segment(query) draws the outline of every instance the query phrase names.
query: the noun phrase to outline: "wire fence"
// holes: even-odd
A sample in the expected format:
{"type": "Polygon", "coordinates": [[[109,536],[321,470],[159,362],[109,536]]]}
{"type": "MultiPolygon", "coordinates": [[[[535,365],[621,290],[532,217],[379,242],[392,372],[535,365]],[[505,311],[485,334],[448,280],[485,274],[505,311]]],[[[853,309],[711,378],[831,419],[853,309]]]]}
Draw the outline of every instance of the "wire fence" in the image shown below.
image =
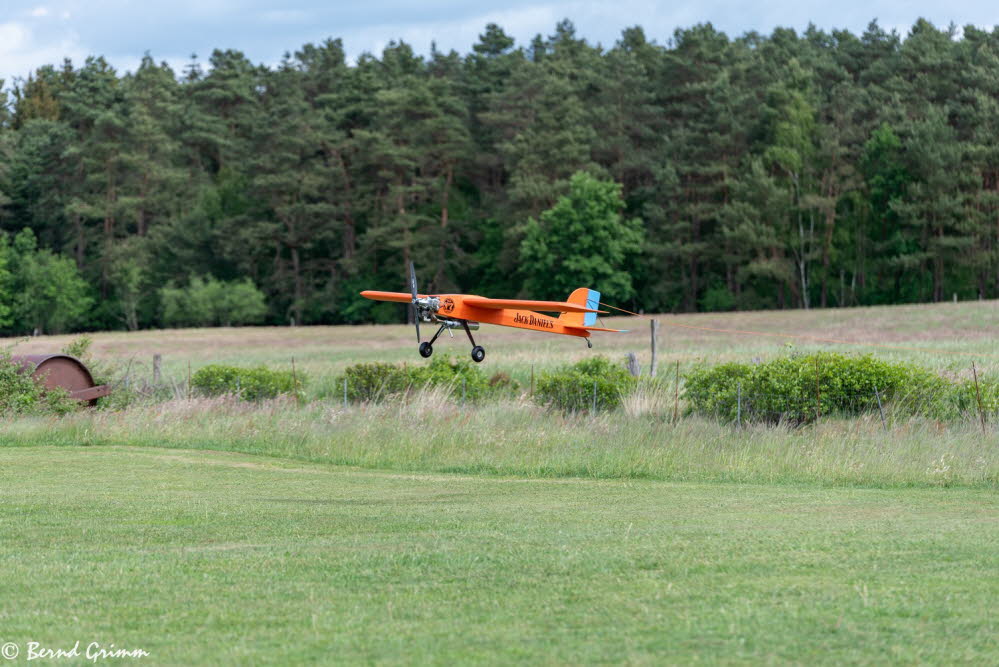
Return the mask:
{"type": "MultiPolygon", "coordinates": [[[[787,392],[745,391],[739,383],[735,389],[706,396],[692,396],[686,391],[678,369],[675,376],[651,381],[645,376],[627,392],[616,393],[598,380],[586,381],[560,388],[557,396],[536,394],[533,367],[530,381],[511,393],[507,385],[504,393],[491,394],[478,384],[471,388],[467,377],[456,377],[449,383],[435,385],[451,402],[471,408],[491,396],[522,399],[544,406],[569,406],[567,411],[597,414],[621,409],[632,414],[656,413],[676,422],[692,416],[710,419],[740,427],[751,424],[805,425],[819,420],[874,416],[885,429],[900,419],[920,417],[942,421],[975,420],[985,431],[989,424],[999,423],[999,395],[992,386],[984,396],[976,382],[946,393],[913,391],[905,388],[888,390],[874,386],[858,391],[849,391],[817,385],[814,390],[799,387],[787,392]]],[[[118,403],[192,398],[200,394],[191,384],[190,363],[185,375],[169,377],[161,372],[161,361],[157,355],[152,364],[129,362],[125,370],[112,384],[113,391],[126,393],[130,399],[118,403]]],[[[341,404],[345,409],[357,404],[408,401],[421,387],[409,386],[401,389],[374,391],[367,387],[362,397],[353,391],[348,377],[343,376],[331,384],[327,381],[322,392],[310,398],[341,404]]],[[[233,394],[240,395],[240,387],[236,386],[233,394]]]]}

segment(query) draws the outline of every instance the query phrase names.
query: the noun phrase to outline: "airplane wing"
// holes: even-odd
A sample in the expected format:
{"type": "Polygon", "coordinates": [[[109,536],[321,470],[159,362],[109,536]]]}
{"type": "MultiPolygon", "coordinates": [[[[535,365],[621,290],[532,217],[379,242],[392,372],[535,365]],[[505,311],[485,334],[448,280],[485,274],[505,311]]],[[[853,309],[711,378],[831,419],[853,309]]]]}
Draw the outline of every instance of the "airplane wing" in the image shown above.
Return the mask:
{"type": "Polygon", "coordinates": [[[583,313],[606,313],[607,311],[594,310],[583,306],[566,302],[506,299],[493,299],[482,297],[468,297],[463,299],[463,303],[474,307],[492,309],[519,309],[554,312],[583,313]]]}
{"type": "MultiPolygon", "coordinates": [[[[405,303],[411,303],[412,299],[411,294],[407,293],[387,292],[367,290],[360,292],[361,296],[372,300],[398,302],[405,303]]],[[[417,295],[421,298],[425,295],[417,295]]]]}

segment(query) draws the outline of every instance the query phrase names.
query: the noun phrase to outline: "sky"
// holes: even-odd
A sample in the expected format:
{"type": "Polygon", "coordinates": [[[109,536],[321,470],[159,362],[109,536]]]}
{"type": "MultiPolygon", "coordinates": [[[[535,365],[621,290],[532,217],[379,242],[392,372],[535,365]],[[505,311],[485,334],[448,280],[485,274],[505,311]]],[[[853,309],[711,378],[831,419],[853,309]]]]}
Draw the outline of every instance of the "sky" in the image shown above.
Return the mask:
{"type": "Polygon", "coordinates": [[[171,0],[0,0],[0,78],[9,83],[45,64],[60,64],[66,56],[79,65],[89,55],[102,55],[120,71],[134,70],[147,50],[156,61],[167,61],[179,72],[194,53],[204,62],[215,48],[241,49],[254,63],[277,64],[285,52],[332,37],[342,38],[349,58],[365,52],[379,53],[390,40],[403,40],[425,54],[435,40],[439,50],[467,52],[487,23],[497,23],[520,44],[527,44],[535,34],[551,35],[558,20],[570,18],[582,37],[610,48],[627,26],[642,25],[649,39],[665,45],[675,29],[707,21],[734,37],[750,30],[767,33],[777,26],[804,29],[810,22],[823,29],[844,28],[861,33],[872,19],[904,36],[916,18],[925,17],[940,27],[971,24],[990,29],[999,21],[999,4],[992,0],[844,0],[810,3],[799,0],[744,1],[718,0],[655,2],[636,0],[494,0],[484,3],[455,0],[283,0],[171,0]]]}

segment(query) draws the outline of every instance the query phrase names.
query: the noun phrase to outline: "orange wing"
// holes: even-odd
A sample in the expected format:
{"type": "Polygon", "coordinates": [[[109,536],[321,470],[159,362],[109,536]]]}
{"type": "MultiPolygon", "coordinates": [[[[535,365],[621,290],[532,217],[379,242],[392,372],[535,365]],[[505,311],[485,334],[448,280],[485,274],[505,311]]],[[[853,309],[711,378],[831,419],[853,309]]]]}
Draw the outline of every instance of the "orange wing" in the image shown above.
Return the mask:
{"type": "Polygon", "coordinates": [[[467,297],[462,300],[465,305],[481,308],[494,309],[520,309],[540,311],[578,313],[605,313],[608,311],[593,310],[580,305],[564,302],[508,299],[492,299],[481,297],[467,297]]]}
{"type": "MultiPolygon", "coordinates": [[[[361,296],[373,300],[409,303],[412,301],[411,295],[407,293],[387,292],[366,290],[359,293],[361,296]]],[[[417,295],[421,298],[426,295],[417,295]]]]}

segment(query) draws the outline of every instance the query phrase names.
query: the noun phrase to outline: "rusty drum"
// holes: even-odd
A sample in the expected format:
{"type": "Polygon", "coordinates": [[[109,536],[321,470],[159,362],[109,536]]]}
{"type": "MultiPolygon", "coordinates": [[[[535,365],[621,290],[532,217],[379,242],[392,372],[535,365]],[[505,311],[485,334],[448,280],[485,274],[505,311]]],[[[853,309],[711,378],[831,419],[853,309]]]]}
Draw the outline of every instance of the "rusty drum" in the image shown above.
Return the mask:
{"type": "Polygon", "coordinates": [[[61,354],[50,354],[48,355],[26,355],[12,356],[11,360],[20,366],[48,389],[60,387],[68,391],[71,398],[94,405],[98,399],[111,393],[109,385],[96,385],[90,372],[82,362],[72,356],[61,354]]]}

